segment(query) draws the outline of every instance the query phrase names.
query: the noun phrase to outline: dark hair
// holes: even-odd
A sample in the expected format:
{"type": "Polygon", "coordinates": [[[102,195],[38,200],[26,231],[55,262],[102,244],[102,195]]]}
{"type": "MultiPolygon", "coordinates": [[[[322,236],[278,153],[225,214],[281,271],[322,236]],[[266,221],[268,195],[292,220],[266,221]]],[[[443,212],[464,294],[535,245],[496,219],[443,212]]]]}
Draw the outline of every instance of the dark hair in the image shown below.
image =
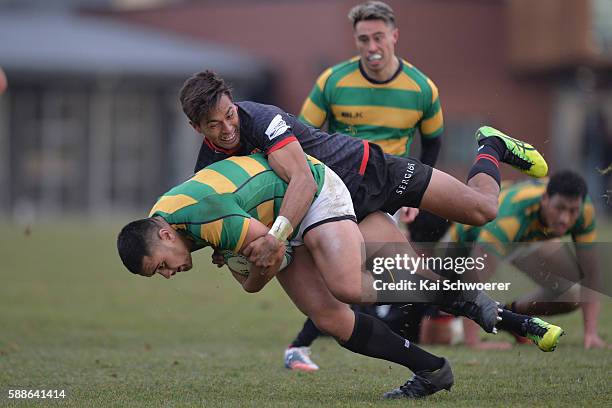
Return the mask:
{"type": "Polygon", "coordinates": [[[563,170],[552,175],[547,186],[546,192],[549,197],[558,194],[567,197],[579,197],[584,199],[588,191],[587,185],[583,177],[574,171],[568,170],[563,170]]]}
{"type": "Polygon", "coordinates": [[[179,93],[179,99],[181,103],[183,111],[190,121],[195,124],[199,124],[217,104],[223,94],[227,95],[231,100],[231,89],[220,76],[213,72],[207,71],[196,73],[186,80],[179,93]]]}
{"type": "Polygon", "coordinates": [[[145,256],[150,256],[151,245],[155,234],[159,230],[159,225],[151,218],[147,218],[130,222],[130,223],[123,227],[117,238],[117,247],[121,260],[128,270],[135,274],[142,274],[142,261],[145,256]]]}
{"type": "Polygon", "coordinates": [[[396,26],[394,13],[391,7],[385,3],[380,1],[368,1],[352,8],[349,12],[348,17],[354,28],[358,22],[368,20],[381,20],[395,28],[396,26]]]}

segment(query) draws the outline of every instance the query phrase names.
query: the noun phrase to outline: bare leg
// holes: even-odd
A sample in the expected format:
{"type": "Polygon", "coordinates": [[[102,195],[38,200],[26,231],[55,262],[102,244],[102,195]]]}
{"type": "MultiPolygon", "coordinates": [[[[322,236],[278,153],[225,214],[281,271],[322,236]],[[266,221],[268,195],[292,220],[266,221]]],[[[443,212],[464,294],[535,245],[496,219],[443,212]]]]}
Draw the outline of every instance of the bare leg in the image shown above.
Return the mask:
{"type": "MultiPolygon", "coordinates": [[[[410,256],[416,257],[417,255],[408,239],[399,229],[391,217],[386,213],[378,211],[369,215],[359,223],[359,229],[367,245],[368,252],[374,252],[378,253],[380,250],[384,250],[385,245],[394,250],[393,245],[387,246],[391,243],[400,244],[401,249],[407,250],[410,256]]],[[[429,270],[421,269],[417,271],[419,276],[429,279],[442,279],[439,275],[429,270]]],[[[387,255],[393,257],[396,253],[391,253],[387,255]]],[[[384,252],[380,254],[384,257],[384,252]]]]}
{"type": "Polygon", "coordinates": [[[539,243],[529,244],[529,252],[513,260],[513,264],[541,287],[537,290],[523,296],[515,302],[516,312],[531,315],[550,315],[571,312],[579,307],[580,295],[579,287],[575,283],[580,281],[580,271],[575,256],[568,251],[567,245],[559,240],[549,240],[539,243]]]}
{"type": "Polygon", "coordinates": [[[362,273],[362,267],[365,256],[363,252],[363,238],[358,227],[354,222],[346,220],[323,224],[314,228],[305,235],[304,241],[330,292],[339,300],[346,303],[370,303],[376,301],[376,294],[371,285],[372,277],[368,274],[362,273]]]}
{"type": "Polygon", "coordinates": [[[483,173],[478,174],[471,178],[467,185],[447,174],[433,168],[432,177],[423,197],[420,207],[437,215],[460,223],[480,226],[490,221],[496,217],[498,204],[499,187],[493,178],[483,173]]]}
{"type": "Polygon", "coordinates": [[[295,255],[292,264],[276,276],[278,280],[287,294],[302,313],[310,317],[318,328],[342,342],[347,342],[352,333],[355,321],[354,314],[348,306],[335,298],[326,286],[325,281],[314,263],[307,249],[303,246],[295,248],[295,255]]]}
{"type": "Polygon", "coordinates": [[[449,389],[453,382],[452,372],[447,361],[425,351],[394,333],[381,321],[371,316],[351,311],[347,305],[338,301],[326,287],[325,280],[319,272],[306,248],[300,246],[296,251],[293,263],[287,268],[279,273],[277,277],[283,288],[298,308],[309,316],[319,328],[336,338],[342,347],[354,352],[367,356],[401,364],[414,372],[420,372],[426,376],[439,369],[443,369],[444,374],[440,380],[438,389],[428,389],[428,395],[443,388],[449,389]]]}
{"type": "Polygon", "coordinates": [[[480,328],[477,324],[470,320],[464,318],[463,321],[464,336],[464,340],[465,344],[471,348],[481,350],[504,350],[511,349],[513,345],[509,342],[503,341],[482,341],[480,337],[480,328]]]}

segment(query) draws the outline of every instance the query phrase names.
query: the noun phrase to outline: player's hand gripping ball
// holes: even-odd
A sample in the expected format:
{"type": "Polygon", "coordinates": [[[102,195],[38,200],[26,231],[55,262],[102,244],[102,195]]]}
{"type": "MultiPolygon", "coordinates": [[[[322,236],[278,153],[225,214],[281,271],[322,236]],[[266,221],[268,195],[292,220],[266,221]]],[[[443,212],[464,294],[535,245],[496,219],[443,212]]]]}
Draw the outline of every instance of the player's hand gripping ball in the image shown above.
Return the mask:
{"type": "MultiPolygon", "coordinates": [[[[250,271],[251,263],[245,255],[237,254],[229,250],[222,251],[225,263],[231,271],[239,274],[244,276],[248,276],[250,271]]],[[[285,268],[292,262],[293,256],[293,249],[286,240],[285,245],[285,251],[283,259],[280,266],[279,271],[283,270],[285,268]]]]}

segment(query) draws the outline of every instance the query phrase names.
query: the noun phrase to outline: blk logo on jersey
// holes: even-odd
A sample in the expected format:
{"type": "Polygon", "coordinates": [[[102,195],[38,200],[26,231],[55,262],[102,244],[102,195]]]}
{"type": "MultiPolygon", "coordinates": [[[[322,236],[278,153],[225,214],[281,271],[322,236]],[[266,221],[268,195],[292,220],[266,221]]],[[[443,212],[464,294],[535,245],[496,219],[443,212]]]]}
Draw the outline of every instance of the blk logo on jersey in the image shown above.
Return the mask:
{"type": "Polygon", "coordinates": [[[265,132],[270,141],[271,140],[285,133],[290,128],[279,113],[272,120],[268,126],[265,132]]]}
{"type": "Polygon", "coordinates": [[[363,112],[343,112],[345,111],[341,112],[341,117],[349,119],[359,119],[363,118],[363,112]]]}

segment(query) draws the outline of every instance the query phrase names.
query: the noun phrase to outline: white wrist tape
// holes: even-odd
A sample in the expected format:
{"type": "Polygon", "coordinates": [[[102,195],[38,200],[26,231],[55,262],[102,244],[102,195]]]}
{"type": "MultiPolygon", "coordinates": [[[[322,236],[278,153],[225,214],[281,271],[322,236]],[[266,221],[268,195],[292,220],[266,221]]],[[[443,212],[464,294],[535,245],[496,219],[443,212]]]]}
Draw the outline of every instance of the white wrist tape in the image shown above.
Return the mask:
{"type": "Polygon", "coordinates": [[[293,233],[293,228],[290,222],[285,216],[279,216],[275,219],[274,223],[268,233],[276,238],[282,242],[288,239],[288,237],[293,233]]]}

